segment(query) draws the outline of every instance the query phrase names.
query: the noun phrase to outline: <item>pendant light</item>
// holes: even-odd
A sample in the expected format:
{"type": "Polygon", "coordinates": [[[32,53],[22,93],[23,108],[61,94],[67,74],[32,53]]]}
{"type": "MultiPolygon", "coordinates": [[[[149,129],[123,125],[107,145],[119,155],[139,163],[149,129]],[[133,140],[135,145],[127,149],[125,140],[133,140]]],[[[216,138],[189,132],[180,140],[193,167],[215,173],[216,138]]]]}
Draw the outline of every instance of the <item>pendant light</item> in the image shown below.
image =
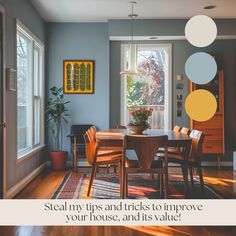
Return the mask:
{"type": "Polygon", "coordinates": [[[134,1],[133,1],[131,2],[130,2],[132,7],[131,9],[131,13],[132,14],[128,15],[131,19],[131,41],[129,47],[129,52],[128,69],[119,73],[122,75],[136,75],[143,74],[143,71],[139,71],[137,68],[137,59],[138,45],[136,44],[134,44],[133,35],[133,30],[134,18],[138,17],[138,15],[136,14],[134,14],[134,4],[138,3],[134,1]]]}

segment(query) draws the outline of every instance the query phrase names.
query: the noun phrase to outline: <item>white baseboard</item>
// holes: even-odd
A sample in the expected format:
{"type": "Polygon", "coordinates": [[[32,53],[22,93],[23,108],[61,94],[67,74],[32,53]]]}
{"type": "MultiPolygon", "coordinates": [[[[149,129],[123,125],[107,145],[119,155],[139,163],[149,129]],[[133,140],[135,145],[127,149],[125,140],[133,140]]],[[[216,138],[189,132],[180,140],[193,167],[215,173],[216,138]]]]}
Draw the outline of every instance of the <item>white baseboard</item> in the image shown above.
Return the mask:
{"type": "MultiPolygon", "coordinates": [[[[233,162],[229,161],[221,161],[220,164],[220,166],[225,167],[232,167],[233,166],[233,162]]],[[[202,162],[202,166],[204,167],[205,165],[205,167],[210,166],[218,166],[218,162],[202,162]]]]}
{"type": "Polygon", "coordinates": [[[18,183],[6,192],[6,194],[5,198],[10,199],[17,195],[21,190],[25,187],[37,176],[43,171],[47,164],[46,162],[37,168],[27,176],[24,178],[18,183]]]}
{"type": "MultiPolygon", "coordinates": [[[[83,159],[85,160],[78,160],[77,162],[77,166],[80,167],[90,167],[92,166],[88,164],[87,160],[83,159]]],[[[72,167],[72,161],[70,160],[71,161],[67,161],[66,164],[67,167],[72,167]]],[[[47,161],[46,164],[47,166],[51,166],[51,161],[47,161]]]]}

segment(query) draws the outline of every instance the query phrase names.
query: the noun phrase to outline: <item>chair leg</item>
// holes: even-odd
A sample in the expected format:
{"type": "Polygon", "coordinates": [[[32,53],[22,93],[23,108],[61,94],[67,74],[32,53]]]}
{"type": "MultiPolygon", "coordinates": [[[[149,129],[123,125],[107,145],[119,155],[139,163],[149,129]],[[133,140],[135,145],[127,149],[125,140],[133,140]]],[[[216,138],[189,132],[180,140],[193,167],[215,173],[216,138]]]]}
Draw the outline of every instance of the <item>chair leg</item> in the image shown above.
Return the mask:
{"type": "Polygon", "coordinates": [[[128,175],[126,171],[126,173],[125,176],[126,174],[125,179],[125,198],[127,198],[128,194],[128,175]]]}
{"type": "Polygon", "coordinates": [[[194,186],[193,175],[193,169],[192,165],[189,165],[189,170],[191,182],[192,188],[194,186]]]}
{"type": "Polygon", "coordinates": [[[158,177],[159,175],[158,179],[160,190],[160,198],[163,198],[163,174],[159,174],[158,177]]]}
{"type": "Polygon", "coordinates": [[[185,185],[184,192],[184,193],[186,197],[188,186],[188,178],[187,169],[185,165],[181,165],[183,177],[185,185]]]}
{"type": "Polygon", "coordinates": [[[220,155],[217,155],[217,159],[218,167],[218,171],[222,170],[221,169],[221,164],[220,155]]]}
{"type": "Polygon", "coordinates": [[[197,168],[198,169],[199,177],[202,190],[203,188],[204,190],[204,181],[202,171],[202,169],[199,162],[197,168]]]}
{"type": "Polygon", "coordinates": [[[93,183],[94,178],[96,173],[97,165],[94,164],[92,167],[90,177],[88,189],[87,194],[88,197],[90,195],[90,191],[93,183]]]}
{"type": "Polygon", "coordinates": [[[114,173],[117,173],[117,167],[115,163],[114,168],[114,173]]]}
{"type": "Polygon", "coordinates": [[[154,180],[154,173],[150,173],[150,179],[153,180],[154,180]]]}
{"type": "Polygon", "coordinates": [[[119,179],[120,185],[120,198],[122,199],[124,194],[123,191],[123,184],[125,183],[122,183],[122,164],[120,161],[118,164],[118,171],[119,177],[120,181],[119,179]]]}
{"type": "Polygon", "coordinates": [[[168,174],[165,174],[164,177],[164,199],[168,198],[167,197],[168,185],[168,174]]]}

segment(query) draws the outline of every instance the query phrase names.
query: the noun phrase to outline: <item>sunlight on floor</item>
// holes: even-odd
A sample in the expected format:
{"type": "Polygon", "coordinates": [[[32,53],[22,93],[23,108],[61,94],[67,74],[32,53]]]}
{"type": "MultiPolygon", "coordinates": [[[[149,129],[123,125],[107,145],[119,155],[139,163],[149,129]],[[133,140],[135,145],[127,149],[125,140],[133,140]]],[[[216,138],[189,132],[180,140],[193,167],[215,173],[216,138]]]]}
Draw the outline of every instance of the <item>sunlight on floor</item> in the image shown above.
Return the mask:
{"type": "Polygon", "coordinates": [[[147,235],[153,236],[156,235],[161,236],[165,236],[176,235],[177,233],[183,235],[192,235],[191,233],[183,231],[184,230],[177,229],[173,227],[167,226],[125,226],[125,227],[141,232],[146,234],[147,235]]]}
{"type": "MultiPolygon", "coordinates": [[[[204,177],[204,182],[207,184],[220,185],[225,186],[229,186],[228,184],[224,182],[226,180],[224,179],[218,178],[208,177],[204,177]]],[[[228,183],[230,181],[229,179],[228,183]]]]}

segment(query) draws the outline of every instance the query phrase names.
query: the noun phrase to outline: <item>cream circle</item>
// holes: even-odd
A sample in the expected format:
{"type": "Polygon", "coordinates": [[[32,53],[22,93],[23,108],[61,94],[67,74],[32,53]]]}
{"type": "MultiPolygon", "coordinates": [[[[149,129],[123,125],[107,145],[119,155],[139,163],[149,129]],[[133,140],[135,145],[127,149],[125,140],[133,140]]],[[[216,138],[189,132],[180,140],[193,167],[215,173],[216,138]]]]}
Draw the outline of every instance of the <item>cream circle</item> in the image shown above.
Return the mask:
{"type": "Polygon", "coordinates": [[[217,34],[217,27],[214,21],[209,17],[205,15],[197,15],[193,17],[192,17],[187,23],[185,27],[185,35],[187,39],[193,46],[200,47],[204,47],[208,46],[212,43],[213,43],[216,38],[217,34]]]}

